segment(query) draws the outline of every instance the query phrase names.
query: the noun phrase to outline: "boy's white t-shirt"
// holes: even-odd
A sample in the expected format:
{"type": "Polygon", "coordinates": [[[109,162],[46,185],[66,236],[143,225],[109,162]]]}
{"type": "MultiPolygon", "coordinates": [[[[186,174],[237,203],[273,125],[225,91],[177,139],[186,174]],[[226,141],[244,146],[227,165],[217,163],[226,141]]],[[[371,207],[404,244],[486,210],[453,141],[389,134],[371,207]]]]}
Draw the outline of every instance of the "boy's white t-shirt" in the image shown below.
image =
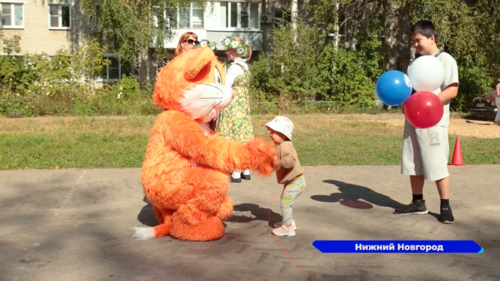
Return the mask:
{"type": "Polygon", "coordinates": [[[226,73],[225,86],[228,87],[232,87],[236,78],[239,76],[244,74],[244,73],[243,69],[237,64],[243,65],[242,66],[248,71],[249,68],[246,62],[247,61],[246,59],[242,59],[236,58],[235,60],[230,66],[227,70],[226,73]]]}
{"type": "MultiPolygon", "coordinates": [[[[455,83],[459,83],[458,71],[458,67],[456,61],[450,54],[443,52],[438,51],[431,56],[436,56],[438,53],[437,58],[443,63],[444,69],[444,81],[442,85],[437,89],[432,92],[437,95],[439,94],[450,85],[455,83]]],[[[449,105],[450,102],[446,102],[448,103],[444,104],[443,116],[439,123],[435,126],[442,126],[449,127],[449,118],[450,114],[449,105]]],[[[411,66],[411,63],[408,67],[408,72],[411,66]]]]}

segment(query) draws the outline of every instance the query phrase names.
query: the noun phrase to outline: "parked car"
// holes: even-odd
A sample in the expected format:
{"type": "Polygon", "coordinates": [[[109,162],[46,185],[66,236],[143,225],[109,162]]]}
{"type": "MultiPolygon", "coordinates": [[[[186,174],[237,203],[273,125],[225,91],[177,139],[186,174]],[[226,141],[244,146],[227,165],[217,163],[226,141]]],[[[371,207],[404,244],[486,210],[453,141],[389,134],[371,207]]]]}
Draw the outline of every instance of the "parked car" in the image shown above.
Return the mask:
{"type": "Polygon", "coordinates": [[[495,102],[495,98],[493,98],[495,91],[490,92],[480,96],[473,99],[472,103],[473,103],[472,107],[470,111],[470,117],[475,118],[489,120],[494,120],[497,112],[497,107],[495,102]]]}

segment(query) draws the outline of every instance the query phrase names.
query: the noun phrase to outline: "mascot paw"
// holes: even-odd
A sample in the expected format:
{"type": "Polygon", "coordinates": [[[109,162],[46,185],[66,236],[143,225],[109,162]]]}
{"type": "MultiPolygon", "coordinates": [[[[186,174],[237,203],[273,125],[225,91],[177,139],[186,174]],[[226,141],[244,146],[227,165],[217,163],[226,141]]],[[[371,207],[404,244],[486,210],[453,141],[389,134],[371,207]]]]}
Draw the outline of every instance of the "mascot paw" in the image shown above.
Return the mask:
{"type": "Polygon", "coordinates": [[[255,138],[255,139],[246,143],[247,148],[252,158],[252,165],[251,169],[259,174],[263,175],[267,175],[271,174],[274,170],[274,163],[276,152],[273,142],[265,142],[262,138],[255,138]]]}
{"type": "Polygon", "coordinates": [[[137,240],[144,240],[151,239],[155,237],[155,232],[153,228],[151,227],[134,227],[133,229],[133,233],[134,232],[132,237],[137,240]]]}

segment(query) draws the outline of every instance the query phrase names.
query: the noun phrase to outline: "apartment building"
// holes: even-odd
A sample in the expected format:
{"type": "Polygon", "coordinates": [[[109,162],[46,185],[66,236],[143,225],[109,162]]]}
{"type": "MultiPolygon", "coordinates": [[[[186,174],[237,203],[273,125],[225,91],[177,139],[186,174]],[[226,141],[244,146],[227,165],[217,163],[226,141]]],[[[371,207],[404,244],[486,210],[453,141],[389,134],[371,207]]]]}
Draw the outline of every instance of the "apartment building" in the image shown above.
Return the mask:
{"type": "MultiPolygon", "coordinates": [[[[259,52],[264,51],[264,35],[263,27],[272,23],[272,19],[263,16],[263,1],[259,0],[249,0],[245,1],[211,1],[207,2],[204,11],[199,3],[193,1],[189,7],[180,9],[177,15],[169,18],[168,15],[163,15],[171,25],[172,23],[176,28],[173,33],[173,37],[164,41],[163,45],[170,50],[170,56],[158,63],[157,71],[173,57],[173,52],[176,47],[180,37],[183,33],[188,31],[193,32],[198,35],[199,40],[205,39],[211,42],[216,42],[218,49],[216,53],[222,63],[227,63],[227,59],[222,49],[221,40],[227,36],[232,35],[238,36],[251,46],[253,53],[253,59],[257,58],[259,52]]],[[[150,48],[155,48],[157,42],[153,42],[150,48]]]]}
{"type": "Polygon", "coordinates": [[[0,0],[2,20],[1,25],[2,31],[6,37],[11,37],[18,34],[21,38],[20,44],[23,52],[34,53],[40,53],[44,52],[50,55],[54,55],[56,51],[62,48],[70,49],[77,47],[85,29],[89,26],[83,18],[78,6],[75,6],[74,1],[14,0],[6,1],[0,0]]]}
{"type": "MultiPolygon", "coordinates": [[[[55,54],[59,49],[77,49],[86,39],[91,38],[95,23],[91,21],[83,14],[78,0],[0,0],[2,21],[1,28],[4,35],[9,38],[18,34],[21,38],[20,44],[23,53],[46,53],[50,56],[55,54]]],[[[180,37],[184,32],[189,31],[196,33],[200,39],[206,39],[212,42],[217,42],[219,49],[223,48],[220,42],[227,35],[237,35],[250,44],[254,53],[253,58],[257,57],[258,53],[267,49],[266,40],[273,26],[274,11],[269,12],[265,10],[276,10],[278,1],[254,0],[243,1],[235,0],[233,1],[208,1],[203,10],[199,3],[193,2],[189,7],[180,9],[176,16],[168,16],[169,23],[176,27],[173,33],[173,37],[162,43],[172,54],[180,37]]],[[[119,81],[122,74],[127,71],[116,57],[111,53],[105,56],[112,61],[99,80],[106,81],[119,81]]],[[[150,52],[148,65],[141,75],[143,79],[154,79],[155,74],[165,62],[157,62],[154,52],[150,52]]],[[[217,54],[222,62],[226,62],[224,52],[220,50],[217,54]]],[[[150,46],[152,51],[155,47],[155,41],[150,46]]]]}
{"type": "MultiPolygon", "coordinates": [[[[91,38],[93,29],[95,24],[88,20],[75,0],[53,0],[49,1],[43,0],[0,0],[1,18],[1,31],[6,38],[10,38],[16,35],[20,36],[21,54],[28,53],[45,53],[50,56],[56,55],[57,51],[62,49],[75,50],[84,43],[86,39],[91,38]]],[[[102,77],[98,79],[102,81],[120,79],[119,61],[110,54],[112,61],[103,72],[102,77]]]]}

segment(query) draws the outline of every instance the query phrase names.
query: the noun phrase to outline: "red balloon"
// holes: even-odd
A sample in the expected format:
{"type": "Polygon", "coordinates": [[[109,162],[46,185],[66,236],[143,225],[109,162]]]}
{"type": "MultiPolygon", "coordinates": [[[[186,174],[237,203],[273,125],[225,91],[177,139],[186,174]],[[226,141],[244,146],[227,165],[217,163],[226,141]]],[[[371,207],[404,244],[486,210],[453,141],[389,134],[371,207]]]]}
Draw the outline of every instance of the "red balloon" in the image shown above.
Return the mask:
{"type": "Polygon", "coordinates": [[[435,94],[431,92],[427,91],[420,91],[410,96],[406,102],[404,107],[404,111],[407,119],[413,126],[423,129],[432,127],[439,123],[442,118],[444,108],[442,102],[439,97],[435,94]]]}

